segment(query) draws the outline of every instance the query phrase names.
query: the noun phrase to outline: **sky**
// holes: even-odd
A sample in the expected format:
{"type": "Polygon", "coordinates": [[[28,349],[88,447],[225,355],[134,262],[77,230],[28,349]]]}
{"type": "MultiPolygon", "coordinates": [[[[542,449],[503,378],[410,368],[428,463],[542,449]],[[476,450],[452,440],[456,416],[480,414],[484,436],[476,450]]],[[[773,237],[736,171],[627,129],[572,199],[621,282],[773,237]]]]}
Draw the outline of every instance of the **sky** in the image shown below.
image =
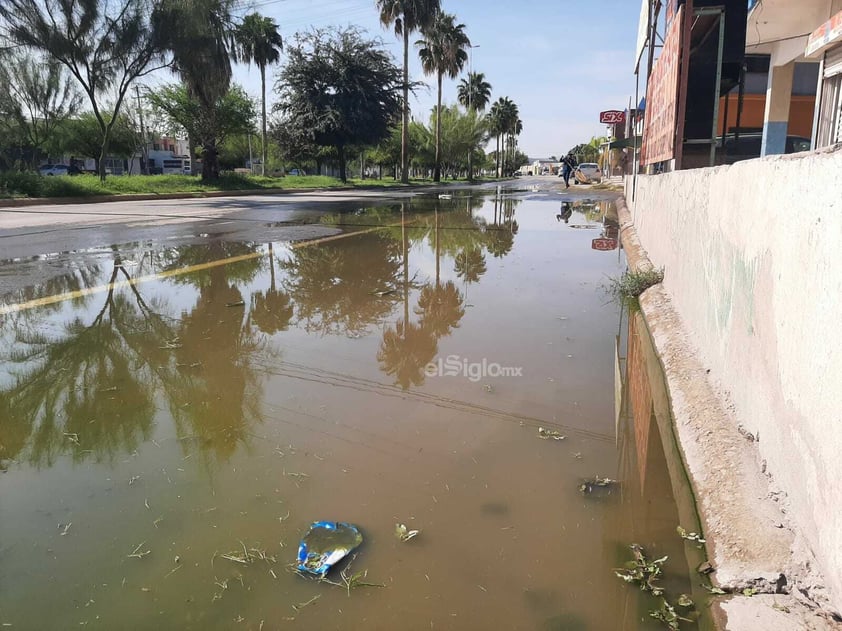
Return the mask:
{"type": "MultiPolygon", "coordinates": [[[[543,2],[518,2],[494,0],[442,0],[443,10],[456,15],[472,42],[470,65],[474,72],[483,72],[492,89],[491,102],[502,96],[510,97],[518,106],[524,129],[519,141],[520,150],[535,159],[562,155],[574,146],[605,133],[606,127],[598,122],[599,111],[610,109],[626,110],[635,93],[634,54],[640,3],[634,0],[547,0],[543,2]]],[[[370,36],[381,38],[399,66],[402,58],[402,42],[380,24],[374,0],[252,0],[242,3],[244,14],[253,10],[274,18],[285,41],[292,41],[295,32],[317,27],[357,25],[366,30],[370,36]]],[[[436,101],[435,78],[423,76],[416,47],[410,50],[410,79],[426,81],[429,89],[420,88],[409,103],[414,117],[427,121],[436,101]]],[[[234,68],[234,80],[257,98],[260,93],[260,77],[257,68],[239,65],[234,68]]],[[[443,103],[456,103],[458,80],[444,80],[443,103]]],[[[276,68],[267,70],[267,100],[270,106],[273,99],[269,85],[269,75],[273,82],[276,68]]],[[[419,39],[418,34],[412,34],[411,43],[419,39]]]]}

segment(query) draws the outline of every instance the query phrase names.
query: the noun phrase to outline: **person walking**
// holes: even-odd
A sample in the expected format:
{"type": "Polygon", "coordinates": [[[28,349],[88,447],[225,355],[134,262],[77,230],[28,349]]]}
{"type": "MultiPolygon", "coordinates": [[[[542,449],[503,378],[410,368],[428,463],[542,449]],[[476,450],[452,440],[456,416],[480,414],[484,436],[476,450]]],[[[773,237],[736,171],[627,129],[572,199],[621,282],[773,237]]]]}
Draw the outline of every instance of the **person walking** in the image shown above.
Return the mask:
{"type": "Polygon", "coordinates": [[[569,178],[576,166],[576,161],[572,153],[568,153],[562,160],[562,173],[566,188],[569,188],[569,178]]]}

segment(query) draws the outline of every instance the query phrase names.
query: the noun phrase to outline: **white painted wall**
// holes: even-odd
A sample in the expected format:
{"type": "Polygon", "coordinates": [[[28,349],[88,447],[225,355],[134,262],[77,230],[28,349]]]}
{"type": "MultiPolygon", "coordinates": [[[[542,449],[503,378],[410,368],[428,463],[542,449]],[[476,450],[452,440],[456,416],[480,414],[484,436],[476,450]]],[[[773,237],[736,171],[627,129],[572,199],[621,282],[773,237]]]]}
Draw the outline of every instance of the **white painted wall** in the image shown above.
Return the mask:
{"type": "Polygon", "coordinates": [[[842,341],[842,146],[835,151],[767,157],[726,166],[638,177],[633,200],[628,184],[626,198],[642,243],[655,266],[665,266],[665,284],[706,367],[728,392],[735,407],[735,416],[746,430],[759,437],[759,449],[776,483],[786,491],[799,524],[818,558],[835,606],[842,607],[842,341]]]}

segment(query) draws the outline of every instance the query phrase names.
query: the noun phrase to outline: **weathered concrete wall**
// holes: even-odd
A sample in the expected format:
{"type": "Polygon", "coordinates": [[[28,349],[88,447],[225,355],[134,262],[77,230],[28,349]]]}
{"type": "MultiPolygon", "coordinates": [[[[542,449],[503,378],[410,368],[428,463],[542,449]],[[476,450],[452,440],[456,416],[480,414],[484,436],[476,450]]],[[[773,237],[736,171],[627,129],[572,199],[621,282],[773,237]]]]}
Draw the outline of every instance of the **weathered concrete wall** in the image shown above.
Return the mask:
{"type": "Polygon", "coordinates": [[[638,178],[634,195],[627,184],[626,197],[640,239],[654,265],[666,267],[664,285],[692,338],[692,343],[711,376],[726,392],[742,432],[752,434],[775,484],[787,493],[792,516],[817,557],[835,607],[842,609],[842,344],[837,340],[842,324],[842,150],[774,157],[742,162],[734,165],[638,178]]]}

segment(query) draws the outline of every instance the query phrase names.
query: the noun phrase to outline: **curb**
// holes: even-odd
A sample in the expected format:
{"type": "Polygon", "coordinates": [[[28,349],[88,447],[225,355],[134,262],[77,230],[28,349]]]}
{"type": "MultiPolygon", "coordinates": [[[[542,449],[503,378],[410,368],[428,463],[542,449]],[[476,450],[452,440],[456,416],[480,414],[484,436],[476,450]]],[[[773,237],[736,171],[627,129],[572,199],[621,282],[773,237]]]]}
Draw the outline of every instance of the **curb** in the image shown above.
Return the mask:
{"type": "MultiPolygon", "coordinates": [[[[841,629],[842,625],[833,621],[821,576],[814,570],[813,555],[787,513],[786,497],[775,490],[773,482],[765,473],[754,438],[742,435],[728,405],[726,396],[712,384],[691,343],[691,336],[662,283],[645,290],[639,302],[667,383],[674,431],[694,494],[705,537],[708,557],[715,570],[713,583],[733,595],[713,599],[711,606],[714,619],[719,628],[735,631],[753,631],[757,629],[841,629]],[[759,595],[753,599],[742,595],[745,589],[759,595]]],[[[636,232],[632,216],[622,196],[616,201],[622,242],[630,268],[637,271],[650,270],[654,267],[636,232]]]]}
{"type": "MultiPolygon", "coordinates": [[[[354,186],[347,185],[332,187],[275,188],[216,191],[203,191],[156,194],[135,193],[68,197],[52,197],[9,199],[0,199],[0,209],[45,205],[88,204],[127,201],[142,201],[192,199],[288,194],[321,192],[374,191],[388,192],[459,186],[473,186],[477,184],[460,183],[432,183],[385,186],[368,186],[364,185],[354,186]]],[[[481,184],[508,180],[494,180],[481,184]]]]}
{"type": "Polygon", "coordinates": [[[173,200],[249,196],[266,194],[267,195],[336,191],[360,190],[356,187],[343,186],[333,188],[307,188],[285,189],[280,188],[221,191],[202,191],[178,193],[152,194],[119,194],[70,197],[52,197],[0,200],[0,208],[9,208],[45,205],[86,204],[129,201],[173,200]]]}

